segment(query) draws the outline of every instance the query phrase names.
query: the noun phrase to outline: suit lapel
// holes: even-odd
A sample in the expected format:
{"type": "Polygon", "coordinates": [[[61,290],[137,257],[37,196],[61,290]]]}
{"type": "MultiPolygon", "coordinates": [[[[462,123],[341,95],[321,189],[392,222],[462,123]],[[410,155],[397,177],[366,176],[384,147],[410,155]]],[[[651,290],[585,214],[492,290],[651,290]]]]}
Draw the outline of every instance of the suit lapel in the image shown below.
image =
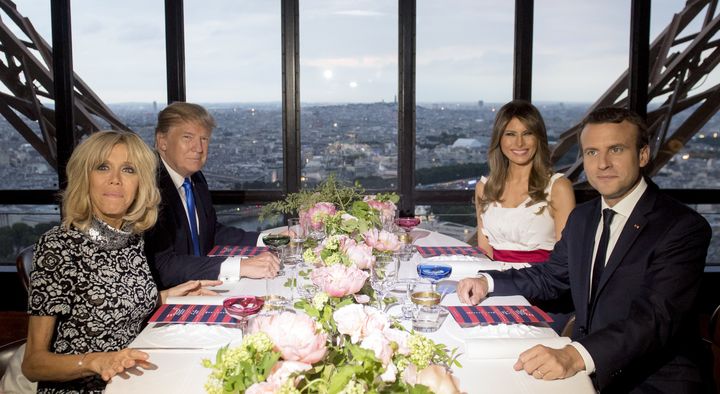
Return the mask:
{"type": "MultiPolygon", "coordinates": [[[[577,305],[585,306],[589,306],[589,296],[591,284],[590,277],[590,273],[592,262],[596,231],[600,221],[600,197],[595,202],[588,220],[587,220],[580,238],[583,243],[579,274],[582,287],[580,294],[581,300],[577,305]]],[[[585,327],[589,327],[589,324],[591,311],[589,309],[585,311],[587,321],[585,327]]]]}
{"type": "Polygon", "coordinates": [[[209,245],[209,237],[208,233],[209,225],[209,209],[212,203],[212,202],[208,200],[209,195],[209,191],[207,191],[207,184],[200,171],[192,176],[192,178],[194,185],[194,193],[198,218],[200,250],[202,252],[210,250],[214,245],[209,245]]]}
{"type": "Polygon", "coordinates": [[[648,188],[638,202],[627,221],[621,233],[604,269],[598,285],[598,294],[600,294],[614,272],[622,262],[624,257],[633,245],[640,234],[645,228],[648,222],[647,215],[651,212],[655,202],[656,192],[654,185],[648,184],[648,188]]]}

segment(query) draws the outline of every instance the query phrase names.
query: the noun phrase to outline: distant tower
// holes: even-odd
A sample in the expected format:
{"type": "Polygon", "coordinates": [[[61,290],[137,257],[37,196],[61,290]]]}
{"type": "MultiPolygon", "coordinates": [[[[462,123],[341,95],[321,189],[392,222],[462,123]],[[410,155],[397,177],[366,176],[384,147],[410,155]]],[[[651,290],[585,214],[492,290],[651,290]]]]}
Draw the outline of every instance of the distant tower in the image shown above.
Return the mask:
{"type": "Polygon", "coordinates": [[[157,102],[155,101],[153,101],[153,112],[155,113],[159,112],[157,110],[157,102]]]}
{"type": "Polygon", "coordinates": [[[397,95],[394,95],[394,104],[397,104],[397,95]]]}
{"type": "Polygon", "coordinates": [[[478,100],[478,105],[481,109],[484,105],[484,101],[482,100],[478,100]]]}

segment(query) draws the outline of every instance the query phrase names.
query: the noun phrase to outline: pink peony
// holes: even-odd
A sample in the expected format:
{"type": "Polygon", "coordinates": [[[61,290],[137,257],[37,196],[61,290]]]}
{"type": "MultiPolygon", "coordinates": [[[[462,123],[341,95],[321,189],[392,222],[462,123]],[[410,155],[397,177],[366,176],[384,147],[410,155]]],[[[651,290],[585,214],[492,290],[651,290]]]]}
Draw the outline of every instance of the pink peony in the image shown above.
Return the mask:
{"type": "Polygon", "coordinates": [[[352,243],[346,242],[343,246],[343,250],[346,254],[351,262],[360,269],[369,269],[371,265],[375,263],[375,256],[373,256],[373,250],[370,246],[363,244],[358,244],[353,241],[352,243]]]}
{"type": "Polygon", "coordinates": [[[393,353],[389,340],[379,331],[370,331],[360,344],[361,348],[372,350],[378,360],[382,362],[383,366],[387,366],[391,360],[393,353]]]}
{"type": "Polygon", "coordinates": [[[333,318],[336,323],[337,329],[340,334],[349,335],[352,343],[357,343],[362,339],[365,326],[367,320],[367,316],[364,310],[364,306],[359,304],[350,304],[333,311],[333,318]]]}
{"type": "Polygon", "coordinates": [[[318,329],[314,320],[305,314],[297,314],[289,312],[285,312],[275,315],[258,317],[253,320],[249,329],[250,333],[261,331],[267,334],[271,339],[274,345],[274,350],[280,352],[283,360],[290,361],[299,361],[303,363],[312,364],[321,360],[327,352],[326,345],[326,333],[317,333],[318,329]]]}
{"type": "Polygon", "coordinates": [[[332,203],[324,202],[319,202],[306,211],[300,213],[300,218],[302,222],[307,224],[310,229],[317,230],[322,230],[324,222],[327,217],[336,214],[336,208],[332,203]]]}
{"type": "Polygon", "coordinates": [[[280,361],[275,364],[271,370],[271,374],[267,377],[267,382],[274,383],[280,386],[284,384],[289,379],[290,375],[299,372],[304,372],[312,369],[312,365],[306,363],[295,361],[280,361]]]}
{"type": "Polygon", "coordinates": [[[396,205],[390,201],[385,201],[383,202],[376,200],[374,195],[368,195],[362,199],[372,208],[380,212],[381,219],[383,222],[387,221],[391,221],[394,219],[396,210],[396,205]]]}
{"type": "Polygon", "coordinates": [[[365,311],[367,318],[364,330],[365,336],[374,331],[384,331],[385,329],[390,327],[390,320],[387,314],[378,309],[374,307],[366,306],[365,311]]]}
{"type": "Polygon", "coordinates": [[[410,350],[407,344],[408,339],[410,334],[406,331],[393,328],[386,328],[383,332],[384,335],[389,341],[394,342],[398,345],[397,353],[405,355],[410,355],[410,350]]]}
{"type": "Polygon", "coordinates": [[[371,229],[362,234],[365,243],[369,246],[381,252],[393,252],[399,250],[402,246],[402,244],[397,236],[390,232],[383,230],[371,229]]]}
{"type": "Polygon", "coordinates": [[[315,268],[310,275],[314,284],[329,295],[333,297],[342,297],[348,295],[357,293],[363,286],[369,274],[353,266],[347,267],[341,264],[336,264],[329,266],[315,268]]]}

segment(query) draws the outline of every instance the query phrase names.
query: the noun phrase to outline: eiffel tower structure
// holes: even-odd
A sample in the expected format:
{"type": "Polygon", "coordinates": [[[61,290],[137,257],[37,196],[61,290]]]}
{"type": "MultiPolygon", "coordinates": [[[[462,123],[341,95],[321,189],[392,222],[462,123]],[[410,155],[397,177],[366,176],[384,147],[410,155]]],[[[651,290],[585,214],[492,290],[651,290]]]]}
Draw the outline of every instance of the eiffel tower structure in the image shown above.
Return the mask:
{"type": "MultiPolygon", "coordinates": [[[[648,175],[654,175],[677,153],[681,151],[688,142],[716,113],[720,107],[720,84],[705,86],[705,82],[720,63],[720,42],[717,33],[720,28],[720,17],[717,13],[717,0],[689,0],[683,10],[675,14],[668,25],[651,44],[649,52],[649,79],[647,103],[660,102],[659,106],[648,105],[647,123],[651,136],[652,162],[648,171],[648,175]],[[675,117],[682,113],[683,121],[676,127],[670,127],[675,117]]],[[[577,153],[577,134],[579,127],[578,123],[563,133],[553,148],[552,159],[554,163],[560,161],[573,163],[561,167],[558,171],[566,173],[571,180],[579,180],[582,173],[582,159],[577,153]]],[[[628,106],[629,70],[626,70],[601,97],[590,106],[588,113],[597,108],[605,106],[628,106]]]]}
{"type": "MultiPolygon", "coordinates": [[[[28,18],[21,16],[12,0],[0,0],[0,82],[4,88],[0,92],[0,113],[16,130],[53,168],[57,171],[57,144],[55,119],[54,100],[52,48],[38,33],[28,18]]],[[[128,130],[121,120],[114,114],[78,75],[74,73],[74,83],[75,95],[74,106],[75,122],[74,137],[77,142],[82,136],[107,127],[122,130],[128,130]]]]}

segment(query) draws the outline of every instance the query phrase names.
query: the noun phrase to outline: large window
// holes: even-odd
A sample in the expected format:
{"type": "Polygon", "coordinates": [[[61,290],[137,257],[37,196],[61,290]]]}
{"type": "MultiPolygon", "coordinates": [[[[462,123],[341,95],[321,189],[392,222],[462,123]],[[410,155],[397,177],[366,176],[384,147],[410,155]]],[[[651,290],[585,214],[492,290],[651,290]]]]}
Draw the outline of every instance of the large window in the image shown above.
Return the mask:
{"type": "Polygon", "coordinates": [[[417,84],[416,131],[416,184],[419,189],[472,189],[472,182],[488,171],[485,162],[496,108],[512,98],[512,76],[514,7],[512,2],[492,0],[475,1],[454,0],[441,2],[419,1],[417,7],[417,43],[416,78],[417,84]]]}
{"type": "Polygon", "coordinates": [[[209,158],[204,171],[211,189],[277,189],[282,187],[283,166],[281,88],[281,24],[280,1],[255,0],[233,1],[224,0],[207,2],[185,1],[185,31],[187,78],[187,101],[204,104],[215,118],[217,125],[210,144],[209,158]]]}
{"type": "Polygon", "coordinates": [[[301,129],[301,153],[303,186],[313,185],[333,173],[343,180],[358,181],[367,188],[397,188],[397,100],[398,18],[397,3],[383,0],[352,1],[318,0],[302,0],[300,4],[300,11],[301,129]]]}

